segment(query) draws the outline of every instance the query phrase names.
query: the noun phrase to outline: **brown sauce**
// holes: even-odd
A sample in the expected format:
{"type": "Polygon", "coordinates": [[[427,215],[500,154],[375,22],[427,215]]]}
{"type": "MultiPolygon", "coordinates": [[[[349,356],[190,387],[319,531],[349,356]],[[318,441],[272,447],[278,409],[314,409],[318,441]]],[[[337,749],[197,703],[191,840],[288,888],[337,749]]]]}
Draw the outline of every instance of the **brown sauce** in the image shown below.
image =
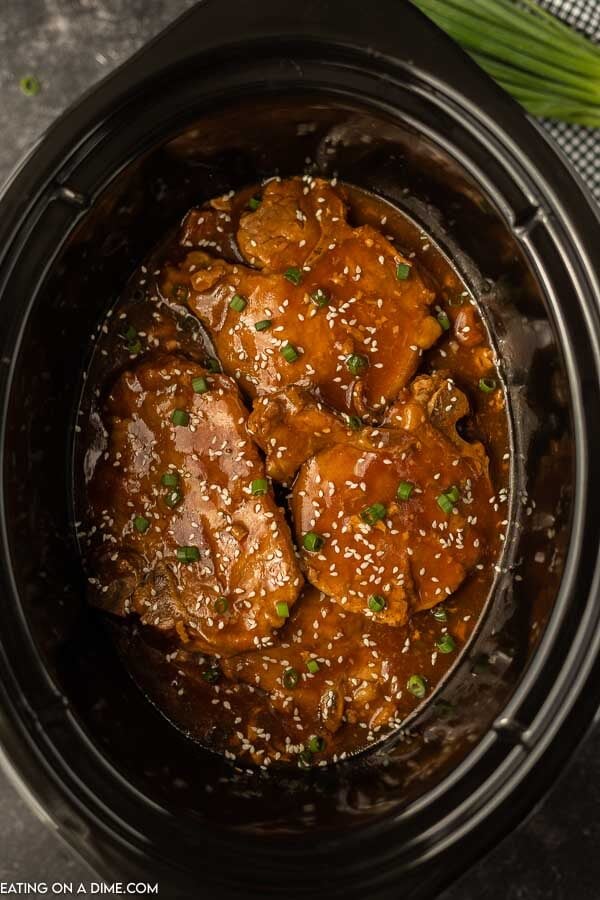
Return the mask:
{"type": "MultiPolygon", "coordinates": [[[[417,225],[393,206],[350,185],[334,188],[352,227],[369,226],[393,264],[401,290],[407,269],[414,297],[401,332],[418,323],[418,336],[405,340],[406,364],[395,333],[385,347],[385,327],[376,336],[386,360],[382,370],[357,371],[335,382],[331,374],[320,376],[317,360],[330,367],[324,327],[302,345],[305,320],[288,342],[296,349],[307,376],[291,373],[277,354],[278,373],[254,376],[243,341],[263,338],[229,325],[231,290],[248,305],[262,288],[259,260],[251,257],[252,230],[247,227],[245,260],[236,237],[241,217],[252,211],[265,188],[255,185],[189,214],[181,230],[167,239],[137,273],[98,331],[79,418],[81,545],[89,567],[91,601],[106,612],[115,640],[134,679],[162,712],[192,738],[236,760],[265,767],[287,760],[304,767],[325,764],[366,748],[401,726],[435,691],[469,641],[483,612],[502,550],[508,516],[509,439],[505,400],[488,334],[479,309],[449,262],[417,225]],[[204,459],[188,466],[199,429],[216,431],[202,453],[212,453],[219,427],[225,442],[244,444],[239,461],[253,469],[250,484],[268,483],[267,491],[248,498],[248,486],[238,488],[234,464],[224,485],[237,512],[226,536],[239,542],[239,558],[228,584],[242,599],[215,587],[210,614],[195,631],[180,624],[169,593],[194,591],[198,559],[178,560],[174,583],[163,548],[176,529],[170,517],[191,503],[188,478],[205,479],[204,459]],[[268,478],[292,454],[287,446],[278,459],[272,431],[261,445],[263,422],[255,420],[278,392],[300,381],[307,429],[325,412],[341,436],[333,452],[322,444],[312,452],[298,475],[268,478]],[[358,582],[345,592],[352,579],[340,563],[344,583],[334,603],[318,586],[335,592],[336,557],[350,558],[352,528],[367,548],[361,559],[380,553],[382,573],[402,539],[397,563],[373,589],[358,582]],[[170,427],[148,439],[149,417],[170,409],[170,385],[182,397],[178,378],[205,382],[213,407],[206,414],[203,395],[186,387],[183,432],[170,427]],[[448,383],[453,404],[466,394],[471,413],[443,425],[432,417],[432,391],[448,383]],[[347,526],[344,512],[364,477],[365,510],[385,499],[386,512],[381,521],[365,521],[359,505],[347,526]],[[168,594],[154,621],[134,605],[132,584],[152,583],[143,601],[152,610],[168,594]],[[270,551],[259,533],[267,515],[280,565],[276,576],[265,567],[270,551]],[[412,491],[405,501],[379,487],[392,469],[412,491]],[[463,486],[455,498],[445,468],[453,451],[463,486]],[[236,385],[218,371],[222,365],[241,389],[238,402],[254,414],[231,413],[236,385]],[[472,543],[467,574],[453,575],[464,544],[472,543]],[[130,453],[127,477],[120,469],[119,428],[130,453]],[[120,552],[123,542],[140,549],[140,569],[120,552]],[[216,287],[211,281],[215,266],[207,257],[227,261],[216,287]],[[166,490],[185,492],[185,500],[165,508],[166,490]],[[301,546],[307,532],[325,543],[315,551],[301,546]],[[113,558],[107,567],[97,559],[108,538],[113,558]],[[260,588],[248,579],[269,578],[269,589],[259,603],[260,588]],[[326,469],[332,497],[317,499],[326,469]],[[472,442],[481,442],[489,460],[489,479],[482,452],[471,454],[472,442]],[[423,400],[414,387],[419,376],[429,376],[423,400]],[[448,536],[459,516],[464,523],[453,543],[448,536]],[[157,372],[140,373],[146,362],[159,359],[157,372]],[[249,616],[263,636],[256,642],[248,628],[249,616]],[[334,530],[337,515],[346,529],[344,541],[334,530]],[[443,491],[450,491],[449,509],[438,506],[443,491]],[[440,534],[451,555],[435,552],[440,534]],[[296,587],[295,565],[303,571],[304,587],[296,587]],[[427,567],[413,564],[417,554],[427,554],[427,567]],[[169,485],[157,486],[165,473],[174,475],[169,485]],[[304,509],[309,500],[318,512],[315,519],[304,509]],[[175,377],[163,360],[176,358],[175,377]],[[381,433],[393,450],[378,449],[381,433]],[[154,537],[151,561],[143,552],[154,537]],[[442,472],[446,481],[438,491],[435,479],[442,472]],[[136,507],[142,492],[147,500],[143,511],[136,507]],[[412,418],[422,414],[426,421],[413,427],[412,418]],[[156,579],[157,558],[166,572],[156,579]],[[411,482],[403,471],[412,459],[411,482]],[[330,522],[325,539],[318,529],[330,522]],[[294,538],[299,560],[288,544],[294,538]]],[[[344,272],[342,257],[308,266],[280,245],[267,247],[274,271],[295,269],[306,282],[317,272],[332,306],[353,303],[349,293],[338,296],[331,273],[344,272]]],[[[293,424],[295,405],[284,423],[298,448],[316,439],[293,424]]],[[[342,326],[364,339],[359,299],[342,326]]],[[[196,532],[192,512],[184,524],[193,550],[196,532]]],[[[271,301],[281,288],[281,275],[272,275],[271,301]]],[[[347,360],[346,334],[336,334],[347,360]]],[[[183,533],[176,532],[177,544],[185,550],[183,533]]]]}

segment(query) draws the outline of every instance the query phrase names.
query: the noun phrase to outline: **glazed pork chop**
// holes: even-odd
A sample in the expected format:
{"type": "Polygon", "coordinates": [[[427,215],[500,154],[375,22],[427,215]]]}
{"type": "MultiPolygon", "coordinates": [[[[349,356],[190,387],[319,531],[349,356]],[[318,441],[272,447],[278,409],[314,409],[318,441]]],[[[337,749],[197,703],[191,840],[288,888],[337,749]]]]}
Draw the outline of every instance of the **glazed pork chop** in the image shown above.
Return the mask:
{"type": "Polygon", "coordinates": [[[242,682],[268,694],[270,703],[276,713],[287,718],[290,742],[306,744],[312,736],[335,733],[344,722],[363,722],[370,730],[391,724],[396,716],[398,695],[404,687],[395,674],[404,644],[402,639],[394,643],[387,640],[385,627],[343,609],[311,586],[307,586],[280,636],[277,647],[238,655],[222,662],[222,668],[227,678],[234,682],[242,682]]]}
{"type": "Polygon", "coordinates": [[[289,502],[306,579],[344,608],[389,625],[404,625],[412,613],[435,606],[449,597],[488,552],[495,523],[490,508],[493,490],[488,474],[488,460],[482,444],[465,442],[456,431],[456,423],[468,413],[467,399],[448,375],[438,373],[416,378],[390,408],[382,427],[352,430],[341,417],[316,401],[311,395],[296,388],[257,402],[248,426],[267,456],[267,470],[276,478],[289,482],[298,468],[289,502]]]}
{"type": "MultiPolygon", "coordinates": [[[[241,215],[236,243],[250,266],[215,258],[202,249],[192,250],[179,267],[167,267],[161,287],[164,296],[184,299],[209,331],[225,372],[235,377],[250,396],[261,396],[294,384],[317,390],[333,409],[362,416],[385,406],[408,382],[417,369],[422,352],[436,341],[442,329],[429,312],[435,296],[412,260],[405,259],[381,233],[369,225],[354,228],[347,222],[345,205],[333,186],[323,180],[295,178],[267,183],[258,207],[241,215]]],[[[194,210],[184,222],[182,241],[185,246],[206,246],[205,227],[206,210],[194,210]]]]}
{"type": "Polygon", "coordinates": [[[287,524],[274,499],[259,453],[246,431],[247,413],[234,382],[226,376],[212,373],[182,356],[162,355],[151,357],[119,376],[105,401],[103,418],[107,433],[107,448],[96,467],[89,489],[92,523],[90,535],[94,573],[91,582],[92,603],[120,617],[136,613],[144,624],[159,630],[189,649],[227,655],[269,642],[272,631],[282,625],[299,592],[302,581],[287,524]]]}

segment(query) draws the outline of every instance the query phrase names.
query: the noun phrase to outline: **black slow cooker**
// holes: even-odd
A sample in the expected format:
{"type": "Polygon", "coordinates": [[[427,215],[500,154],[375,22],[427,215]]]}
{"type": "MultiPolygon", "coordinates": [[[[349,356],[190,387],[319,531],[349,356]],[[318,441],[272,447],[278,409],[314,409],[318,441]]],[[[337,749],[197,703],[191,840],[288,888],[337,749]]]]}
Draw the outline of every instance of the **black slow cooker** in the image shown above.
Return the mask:
{"type": "Polygon", "coordinates": [[[5,763],[69,844],[108,880],[160,881],[160,896],[273,897],[430,897],[522,818],[553,780],[589,724],[600,699],[598,563],[600,474],[600,221],[584,191],[533,122],[410,3],[399,0],[310,0],[293,8],[271,0],[201,3],[89,94],[54,125],[7,185],[0,203],[1,592],[0,725],[5,763]],[[294,174],[307,169],[365,187],[394,202],[426,230],[452,261],[477,297],[496,341],[509,398],[513,462],[508,537],[486,610],[467,651],[428,706],[389,741],[332,768],[264,776],[234,770],[173,728],[133,685],[96,615],[86,606],[73,509],[73,447],[78,405],[98,323],[149,249],[194,203],[274,174],[294,174]]]}

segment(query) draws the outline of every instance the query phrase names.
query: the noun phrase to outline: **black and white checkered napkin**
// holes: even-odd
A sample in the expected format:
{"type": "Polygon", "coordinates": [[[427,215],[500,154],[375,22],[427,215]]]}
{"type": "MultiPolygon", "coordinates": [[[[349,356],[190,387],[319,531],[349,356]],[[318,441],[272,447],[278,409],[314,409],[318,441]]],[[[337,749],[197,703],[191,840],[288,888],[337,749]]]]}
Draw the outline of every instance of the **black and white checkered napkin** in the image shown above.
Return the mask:
{"type": "MultiPolygon", "coordinates": [[[[596,198],[600,203],[600,130],[548,120],[542,120],[543,125],[560,146],[584,180],[596,198]]],[[[596,42],[600,42],[600,0],[539,0],[540,5],[554,13],[566,22],[576,28],[596,42]]]]}

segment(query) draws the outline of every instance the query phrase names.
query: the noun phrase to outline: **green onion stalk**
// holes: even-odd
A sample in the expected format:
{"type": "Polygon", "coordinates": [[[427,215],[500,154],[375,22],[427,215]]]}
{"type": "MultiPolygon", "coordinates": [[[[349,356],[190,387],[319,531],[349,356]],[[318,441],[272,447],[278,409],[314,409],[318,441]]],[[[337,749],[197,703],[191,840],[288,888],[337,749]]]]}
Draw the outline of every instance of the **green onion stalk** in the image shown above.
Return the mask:
{"type": "Polygon", "coordinates": [[[412,0],[416,5],[465,49],[480,66],[533,115],[591,127],[600,127],[600,47],[539,6],[534,0],[412,0]]]}

